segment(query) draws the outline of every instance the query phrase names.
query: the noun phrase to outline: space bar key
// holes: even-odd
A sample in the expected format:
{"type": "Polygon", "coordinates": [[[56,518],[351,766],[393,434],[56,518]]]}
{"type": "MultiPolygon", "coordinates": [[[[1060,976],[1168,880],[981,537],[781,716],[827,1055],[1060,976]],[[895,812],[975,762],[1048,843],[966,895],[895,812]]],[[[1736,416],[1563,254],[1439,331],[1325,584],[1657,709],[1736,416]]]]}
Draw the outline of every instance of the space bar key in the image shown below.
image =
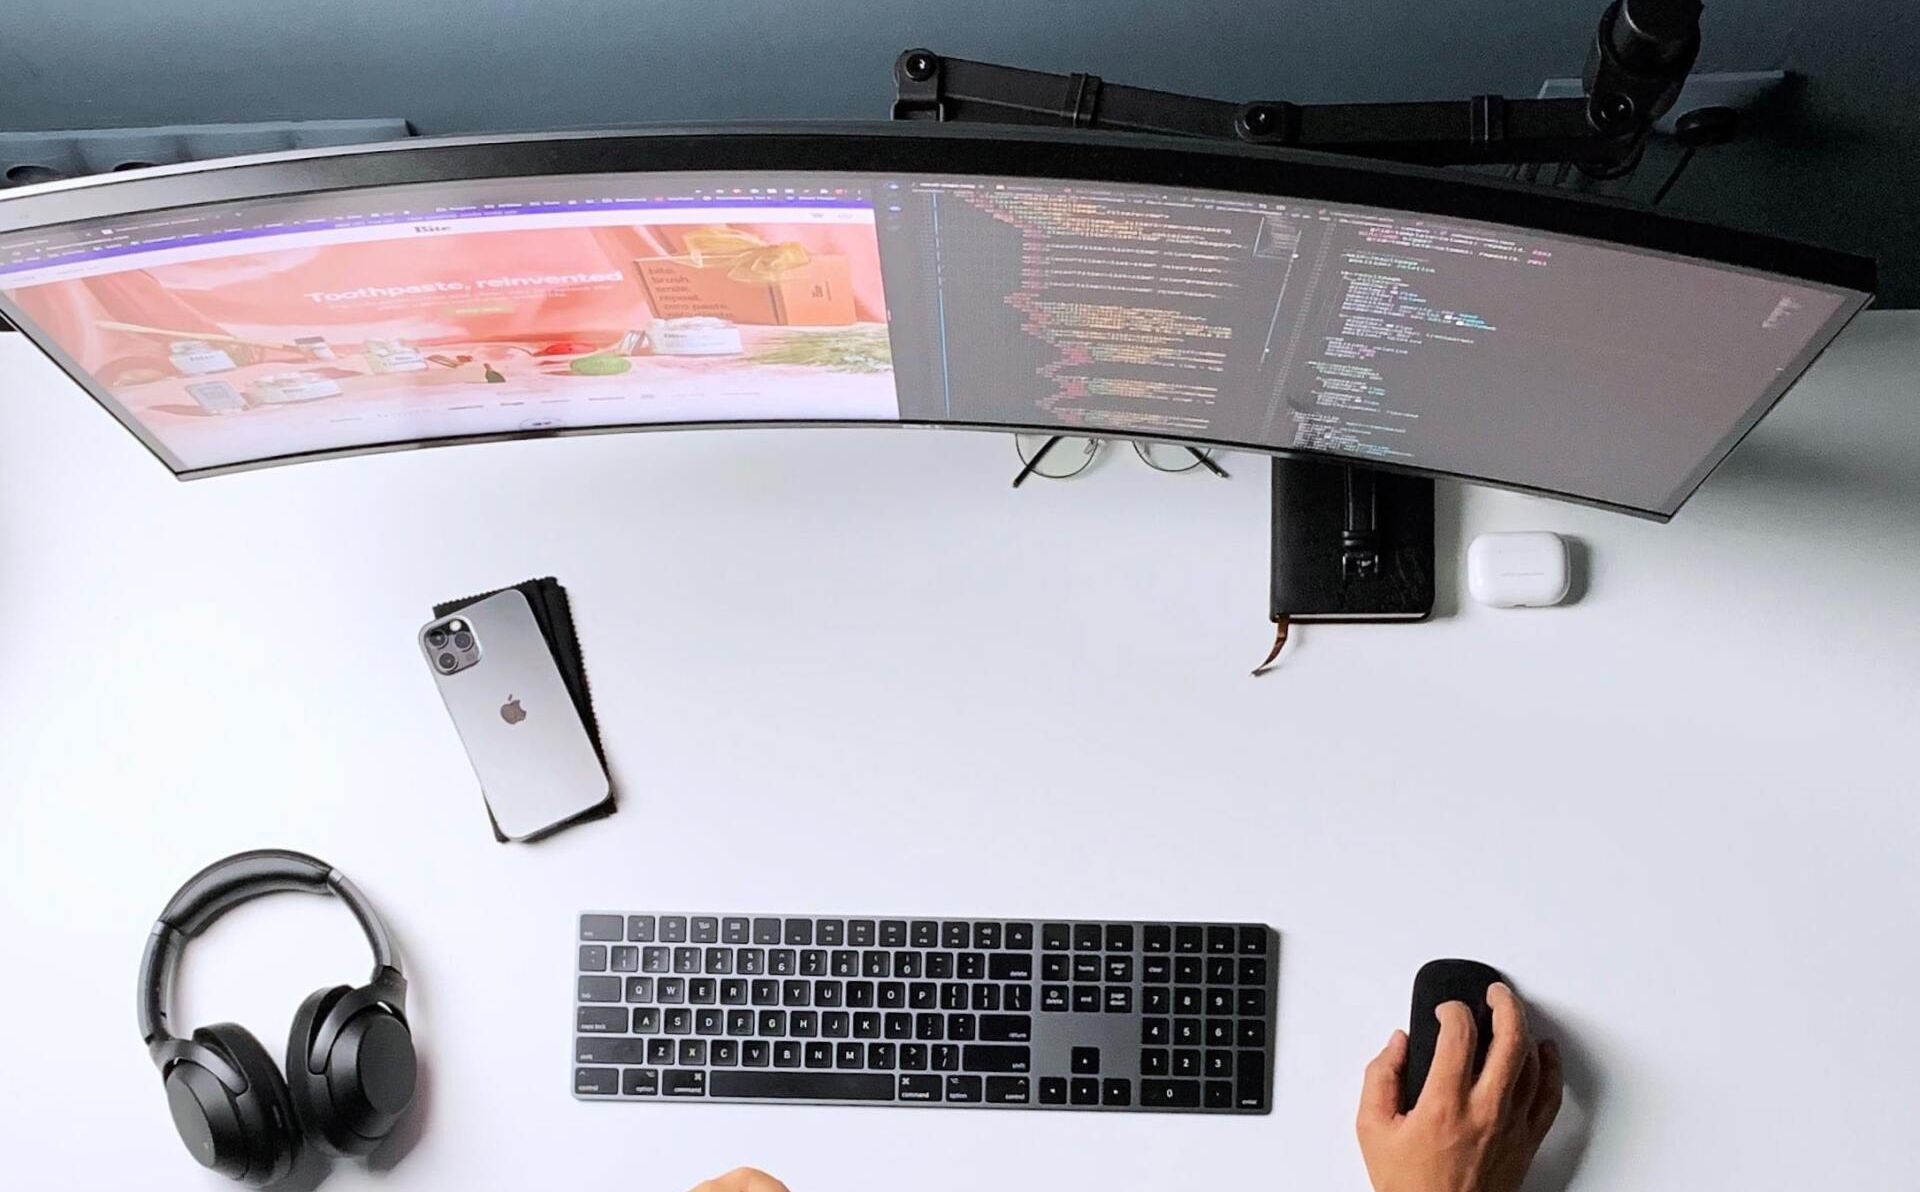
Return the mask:
{"type": "Polygon", "coordinates": [[[876,1073],[784,1072],[768,1071],[756,1072],[715,1070],[710,1073],[709,1097],[838,1101],[890,1101],[894,1099],[895,1081],[892,1075],[876,1073]]]}

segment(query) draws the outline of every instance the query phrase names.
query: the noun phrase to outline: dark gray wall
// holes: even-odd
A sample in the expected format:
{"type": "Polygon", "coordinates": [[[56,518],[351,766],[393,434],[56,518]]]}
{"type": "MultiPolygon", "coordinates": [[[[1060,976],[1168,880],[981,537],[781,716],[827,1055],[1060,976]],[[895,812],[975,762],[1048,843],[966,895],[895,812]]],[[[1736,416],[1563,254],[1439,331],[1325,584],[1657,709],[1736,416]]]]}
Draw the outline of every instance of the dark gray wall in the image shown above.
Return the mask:
{"type": "MultiPolygon", "coordinates": [[[[0,0],[0,128],[13,130],[293,118],[405,116],[424,134],[654,120],[885,116],[893,55],[908,45],[1051,70],[1083,70],[1142,85],[1237,98],[1261,96],[1312,101],[1532,94],[1543,78],[1577,75],[1603,0],[1241,0],[899,0],[886,4],[816,0],[0,0]]],[[[1881,259],[1887,304],[1920,305],[1920,160],[1920,4],[1912,0],[1718,0],[1709,6],[1702,70],[1787,68],[1806,76],[1786,111],[1746,142],[1701,157],[1667,202],[1678,211],[1874,254],[1881,259]]],[[[1659,176],[1657,159],[1638,181],[1643,194],[1659,176]]]]}

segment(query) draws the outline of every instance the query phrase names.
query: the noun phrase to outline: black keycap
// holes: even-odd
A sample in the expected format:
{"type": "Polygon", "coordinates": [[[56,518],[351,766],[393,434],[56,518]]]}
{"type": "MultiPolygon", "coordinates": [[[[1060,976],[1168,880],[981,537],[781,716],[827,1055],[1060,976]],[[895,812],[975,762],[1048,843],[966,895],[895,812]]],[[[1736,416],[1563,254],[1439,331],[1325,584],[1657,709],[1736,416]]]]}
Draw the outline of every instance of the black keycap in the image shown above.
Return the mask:
{"type": "Polygon", "coordinates": [[[1100,951],[1103,941],[1103,933],[1100,923],[1080,923],[1073,926],[1072,936],[1073,950],[1078,951],[1100,951]]]}
{"type": "Polygon", "coordinates": [[[791,946],[802,947],[811,945],[813,941],[813,924],[810,919],[800,918],[789,918],[784,921],[783,942],[791,946]]]}
{"type": "Polygon", "coordinates": [[[642,948],[642,971],[651,974],[663,974],[671,971],[671,948],[655,945],[642,948]]]}
{"type": "Polygon", "coordinates": [[[1102,1105],[1108,1107],[1126,1107],[1131,1105],[1132,1095],[1131,1081],[1124,1078],[1109,1078],[1102,1082],[1102,1105]]]}
{"type": "Polygon", "coordinates": [[[913,1037],[912,1015],[904,1012],[891,1012],[885,1014],[883,1020],[883,1029],[884,1037],[890,1040],[905,1040],[913,1037]]]}
{"type": "Polygon", "coordinates": [[[704,972],[711,975],[730,975],[733,970],[733,949],[726,947],[709,947],[704,950],[703,957],[704,972]]]}
{"type": "Polygon", "coordinates": [[[1210,1015],[1227,1015],[1233,1013],[1233,994],[1231,989],[1208,989],[1204,999],[1206,1013],[1210,1015]]]}
{"type": "Polygon", "coordinates": [[[778,1068],[799,1068],[801,1061],[801,1043],[788,1040],[780,1040],[773,1043],[773,1067],[778,1068]]]}
{"type": "Polygon", "coordinates": [[[1181,956],[1174,959],[1174,980],[1181,984],[1198,984],[1203,980],[1204,968],[1202,958],[1195,956],[1181,956]]]}
{"type": "Polygon", "coordinates": [[[1234,961],[1228,957],[1209,957],[1206,964],[1206,979],[1209,984],[1232,984],[1234,980],[1235,966],[1234,961]]]}
{"type": "Polygon", "coordinates": [[[939,1076],[906,1074],[899,1077],[898,1090],[900,1100],[904,1102],[937,1102],[941,1100],[944,1081],[939,1076]]]}
{"type": "Polygon", "coordinates": [[[1034,942],[1034,924],[1025,922],[1013,922],[1006,925],[1004,945],[1008,950],[1031,950],[1034,942]]]}
{"type": "Polygon", "coordinates": [[[813,978],[822,977],[828,975],[830,964],[828,951],[824,949],[811,949],[803,949],[799,955],[799,971],[802,976],[813,978]]]}
{"type": "Polygon", "coordinates": [[[1072,1105],[1097,1105],[1099,1100],[1099,1080],[1091,1077],[1076,1077],[1070,1081],[1070,1097],[1072,1105]]]}
{"type": "Polygon", "coordinates": [[[986,954],[975,951],[959,953],[958,960],[957,975],[961,980],[972,981],[983,980],[986,975],[986,954]]]}
{"type": "Polygon", "coordinates": [[[1044,1105],[1065,1105],[1068,1099],[1068,1084],[1064,1078],[1050,1077],[1039,1079],[1039,1102],[1044,1105]]]}
{"type": "Polygon", "coordinates": [[[1148,955],[1142,965],[1142,976],[1144,981],[1151,984],[1158,983],[1170,983],[1172,979],[1172,961],[1171,957],[1148,955]]]}
{"type": "Polygon", "coordinates": [[[623,983],[621,978],[614,976],[580,976],[578,980],[578,992],[577,1001],[585,1003],[604,1003],[621,1001],[623,994],[623,983]]]}
{"type": "Polygon", "coordinates": [[[716,1008],[706,1008],[695,1011],[695,1033],[704,1036],[720,1035],[724,1029],[724,1013],[716,1008]]]}
{"type": "Polygon", "coordinates": [[[904,1071],[926,1071],[931,1063],[928,1045],[916,1043],[903,1043],[898,1046],[900,1068],[904,1071]]]}
{"type": "Polygon", "coordinates": [[[750,1010],[737,1009],[726,1012],[726,1032],[729,1036],[740,1037],[750,1036],[754,1033],[755,1019],[754,1013],[750,1010]]]}
{"type": "Polygon", "coordinates": [[[802,979],[792,979],[781,982],[782,998],[781,1004],[788,1007],[804,1007],[810,1004],[811,983],[802,979]]]}
{"type": "Polygon", "coordinates": [[[893,954],[880,950],[870,950],[862,954],[861,972],[863,976],[874,979],[886,979],[892,975],[891,963],[893,954]]]}
{"type": "Polygon", "coordinates": [[[676,1061],[683,1067],[705,1067],[707,1058],[707,1043],[701,1039],[684,1039],[679,1042],[676,1061]]]}
{"type": "Polygon", "coordinates": [[[707,1073],[702,1070],[681,1071],[676,1069],[662,1073],[662,1093],[666,1096],[700,1097],[707,1094],[707,1073]]]}
{"type": "Polygon", "coordinates": [[[940,1000],[942,1009],[951,1010],[965,1010],[968,999],[968,986],[960,982],[947,982],[940,985],[940,1000]]]}
{"type": "Polygon", "coordinates": [[[742,975],[757,976],[765,972],[766,962],[766,950],[756,947],[737,949],[735,963],[736,971],[742,975]]]}
{"type": "Polygon", "coordinates": [[[821,1017],[822,1037],[839,1039],[851,1037],[850,1015],[846,1012],[837,1010],[824,1013],[821,1017]]]}
{"type": "Polygon", "coordinates": [[[690,941],[696,944],[714,944],[719,942],[719,921],[713,917],[695,917],[691,920],[690,941]]]}
{"type": "Polygon", "coordinates": [[[692,1011],[684,1007],[672,1007],[665,1011],[663,1017],[663,1028],[665,1033],[671,1035],[686,1035],[692,1032],[692,1011]]]}
{"type": "Polygon", "coordinates": [[[671,1065],[675,1057],[675,1045],[672,1039],[657,1038],[647,1041],[647,1063],[651,1065],[671,1065]]]}
{"type": "Polygon", "coordinates": [[[1152,1015],[1167,1015],[1171,1014],[1172,992],[1170,988],[1159,986],[1149,986],[1143,990],[1142,1012],[1152,1015]]]}
{"type": "Polygon", "coordinates": [[[686,998],[686,982],[684,978],[672,977],[661,977],[656,980],[656,997],[663,1004],[673,1005],[685,1003],[686,998]]]}
{"type": "Polygon", "coordinates": [[[833,1045],[824,1041],[811,1041],[804,1044],[804,1066],[811,1069],[832,1067],[833,1045]]]}
{"type": "Polygon", "coordinates": [[[882,920],[879,924],[878,943],[885,948],[898,948],[905,947],[907,943],[907,925],[905,921],[897,920],[882,920]]]}
{"type": "Polygon", "coordinates": [[[607,945],[594,944],[582,945],[578,950],[578,967],[581,972],[599,973],[606,972],[609,966],[607,945]]]}
{"type": "Polygon", "coordinates": [[[847,925],[847,945],[854,948],[871,948],[875,945],[876,923],[871,920],[850,920],[847,925]]]}
{"type": "Polygon", "coordinates": [[[978,1011],[998,1011],[1000,1007],[1000,986],[990,983],[982,983],[971,986],[971,1009],[978,1011]]]}
{"type": "Polygon", "coordinates": [[[947,1025],[948,1039],[959,1042],[968,1042],[973,1040],[977,1033],[977,1017],[970,1013],[956,1013],[948,1016],[947,1025]]]}
{"type": "Polygon", "coordinates": [[[1128,986],[1106,986],[1104,997],[1104,1011],[1110,1014],[1133,1013],[1133,988],[1128,986]]]}
{"type": "Polygon", "coordinates": [[[1064,982],[1071,979],[1074,958],[1064,955],[1043,955],[1041,961],[1042,979],[1051,982],[1064,982]]]}
{"type": "Polygon", "coordinates": [[[1045,1012],[1063,1012],[1069,1009],[1070,996],[1068,987],[1061,985],[1046,985],[1042,987],[1041,1009],[1045,1012]]]}
{"type": "Polygon", "coordinates": [[[1073,1000],[1072,1007],[1075,1012],[1088,1013],[1098,1013],[1101,1007],[1101,992],[1099,987],[1090,985],[1084,986],[1075,985],[1073,989],[1073,1000]]]}
{"type": "Polygon", "coordinates": [[[769,979],[760,979],[750,982],[750,996],[752,1004],[756,1006],[773,1006],[779,1004],[779,982],[769,979]]]}
{"type": "Polygon", "coordinates": [[[1177,927],[1174,934],[1175,952],[1187,954],[1198,954],[1204,950],[1204,933],[1202,927],[1187,925],[1177,927]]]}
{"type": "Polygon", "coordinates": [[[995,950],[1001,946],[1002,929],[1000,924],[992,922],[977,922],[973,926],[971,947],[980,950],[995,950]]]}
{"type": "Polygon", "coordinates": [[[846,986],[846,1005],[856,1008],[871,1008],[876,1005],[875,992],[875,984],[870,981],[849,981],[846,986]]]}
{"type": "Polygon", "coordinates": [[[1131,924],[1108,924],[1105,929],[1105,949],[1110,952],[1118,952],[1131,953],[1134,948],[1134,930],[1131,924]]]}
{"type": "Polygon", "coordinates": [[[720,1003],[729,1006],[743,1006],[748,1004],[748,984],[745,980],[737,978],[728,978],[720,982],[720,1003]]]}
{"type": "Polygon", "coordinates": [[[915,982],[909,985],[908,998],[909,1007],[916,1010],[933,1008],[938,1004],[939,988],[934,982],[915,982]]]}
{"type": "Polygon", "coordinates": [[[1205,1083],[1204,1103],[1208,1109],[1229,1109],[1233,1107],[1233,1084],[1226,1080],[1210,1080],[1205,1083]]]}
{"type": "Polygon", "coordinates": [[[1237,1062],[1235,1103],[1238,1108],[1257,1109],[1262,1107],[1265,1093],[1266,1059],[1262,1051],[1243,1051],[1238,1053],[1237,1062]]]}
{"type": "Polygon", "coordinates": [[[960,1047],[953,1044],[944,1043],[932,1045],[932,1070],[939,1072],[951,1072],[958,1071],[960,1067],[960,1047]]]}
{"type": "Polygon", "coordinates": [[[923,1013],[916,1016],[915,1023],[915,1038],[924,1041],[938,1041],[944,1038],[944,1023],[943,1016],[937,1013],[923,1013]]]}
{"type": "Polygon", "coordinates": [[[866,1065],[869,1069],[879,1071],[889,1071],[895,1067],[896,1057],[896,1045],[889,1043],[870,1043],[866,1049],[866,1065]]]}
{"type": "Polygon", "coordinates": [[[1229,926],[1212,926],[1206,929],[1206,947],[1209,954],[1233,954],[1237,949],[1238,942],[1236,930],[1229,926]]]}
{"type": "Polygon", "coordinates": [[[933,921],[915,920],[910,924],[910,938],[911,946],[920,949],[939,947],[939,924],[933,921]]]}
{"type": "Polygon", "coordinates": [[[641,1035],[652,1035],[660,1032],[662,1023],[662,1011],[656,1007],[643,1007],[634,1009],[632,1023],[633,1033],[641,1035]]]}
{"type": "Polygon", "coordinates": [[[1198,988],[1188,987],[1181,987],[1174,990],[1174,1009],[1177,1014],[1200,1014],[1203,1004],[1203,994],[1198,988]]]}
{"type": "Polygon", "coordinates": [[[1067,950],[1071,943],[1071,931],[1068,925],[1063,923],[1045,923],[1042,928],[1042,946],[1044,950],[1051,951],[1067,950]]]}
{"type": "Polygon", "coordinates": [[[966,949],[969,945],[971,937],[968,924],[964,922],[947,921],[943,924],[941,942],[941,946],[950,950],[966,949]]]}
{"type": "Polygon", "coordinates": [[[1237,995],[1237,1010],[1241,1016],[1262,1017],[1266,1014],[1267,1002],[1265,989],[1240,989],[1237,995]]]}
{"type": "Polygon", "coordinates": [[[1178,1045],[1193,1045],[1200,1042],[1202,1035],[1202,1028],[1200,1019],[1178,1018],[1174,1020],[1173,1042],[1178,1045]]]}
{"type": "Polygon", "coordinates": [[[721,929],[721,942],[730,945],[744,945],[751,942],[751,930],[749,920],[743,917],[729,917],[722,920],[721,929]]]}
{"type": "Polygon", "coordinates": [[[628,1029],[628,1012],[622,1007],[582,1006],[577,1009],[577,1030],[582,1033],[625,1033],[628,1029]]]}
{"type": "Polygon", "coordinates": [[[1071,1072],[1075,1075],[1098,1075],[1100,1071],[1101,1053],[1098,1047],[1073,1047],[1070,1054],[1071,1072]]]}
{"type": "Polygon", "coordinates": [[[843,1005],[844,993],[844,986],[842,982],[831,980],[822,980],[814,983],[814,1003],[818,1006],[831,1008],[843,1005]]]}
{"type": "Polygon", "coordinates": [[[757,945],[776,945],[782,943],[782,937],[780,920],[773,918],[754,918],[752,924],[753,942],[757,945]]]}
{"type": "Polygon", "coordinates": [[[879,984],[877,1004],[883,1009],[891,1009],[907,1005],[907,996],[906,985],[901,982],[884,982],[879,984]]]}
{"type": "Polygon", "coordinates": [[[1147,925],[1143,931],[1143,951],[1150,954],[1157,953],[1168,953],[1172,951],[1173,929],[1167,925],[1147,925]]]}
{"type": "Polygon", "coordinates": [[[1114,956],[1110,955],[1106,958],[1103,972],[1105,981],[1116,983],[1131,983],[1133,979],[1134,964],[1131,956],[1114,956]]]}
{"type": "Polygon", "coordinates": [[[1262,1019],[1241,1020],[1234,1040],[1242,1047],[1263,1047],[1266,1042],[1265,1024],[1262,1019]]]}
{"type": "Polygon", "coordinates": [[[656,934],[656,921],[653,915],[629,915],[626,921],[626,937],[629,942],[640,944],[655,942],[656,934]]]}
{"type": "Polygon", "coordinates": [[[1217,1019],[1206,1019],[1204,1031],[1204,1041],[1209,1046],[1222,1046],[1231,1044],[1233,1040],[1233,1025],[1231,1020],[1217,1019]]]}
{"type": "Polygon", "coordinates": [[[615,1095],[619,1091],[618,1070],[614,1068],[584,1068],[576,1068],[575,1087],[576,1093],[586,1095],[615,1095]]]}
{"type": "Polygon", "coordinates": [[[586,941],[619,942],[624,939],[625,922],[620,915],[585,914],[580,917],[579,939],[586,941]]]}
{"type": "Polygon", "coordinates": [[[1101,979],[1102,969],[1101,958],[1096,955],[1073,956],[1072,979],[1077,982],[1096,982],[1101,979]]]}
{"type": "Polygon", "coordinates": [[[657,1069],[639,1068],[629,1068],[622,1072],[622,1094],[628,1096],[652,1096],[658,1094],[660,1073],[657,1069]]]}
{"type": "Polygon", "coordinates": [[[1165,1045],[1171,1041],[1171,1021],[1163,1017],[1147,1017],[1142,1019],[1142,1044],[1148,1046],[1165,1045]]]}
{"type": "Polygon", "coordinates": [[[1146,1079],[1141,1082],[1141,1105],[1152,1108],[1198,1108],[1200,1104],[1201,1085],[1197,1080],[1168,1080],[1146,1079]]]}
{"type": "Polygon", "coordinates": [[[691,946],[673,947],[673,972],[682,975],[695,975],[701,973],[701,952],[699,948],[691,946]]]}
{"type": "Polygon", "coordinates": [[[1169,1052],[1163,1048],[1150,1048],[1142,1051],[1142,1073],[1147,1076],[1165,1076],[1169,1074],[1169,1052]]]}
{"type": "Polygon", "coordinates": [[[853,1042],[843,1042],[835,1048],[835,1068],[840,1069],[858,1069],[863,1066],[865,1058],[865,1045],[853,1042]]]}
{"type": "Polygon", "coordinates": [[[1020,1076],[988,1076],[985,1081],[985,1098],[988,1103],[1017,1104],[1026,1104],[1030,1098],[1029,1078],[1020,1076]]]}
{"type": "MultiPolygon", "coordinates": [[[[981,1044],[969,1044],[962,1049],[962,1065],[967,1071],[989,1073],[1026,1073],[1031,1071],[1031,1049],[1024,1046],[981,1044]]],[[[1097,1058],[1095,1067],[1092,1071],[1097,1072],[1097,1058]]],[[[1076,1066],[1074,1071],[1081,1072],[1080,1068],[1076,1066]]]]}
{"type": "Polygon", "coordinates": [[[1031,1010],[1033,1002],[1033,987],[1029,984],[1021,983],[1004,987],[1003,1009],[1023,1013],[1031,1010]]]}
{"type": "Polygon", "coordinates": [[[1201,1069],[1201,1052],[1195,1049],[1177,1049],[1172,1054],[1172,1074],[1177,1077],[1190,1077],[1199,1076],[1201,1069]]]}
{"type": "Polygon", "coordinates": [[[768,1067],[771,1061],[771,1043],[765,1040],[747,1040],[742,1043],[741,1050],[742,1065],[749,1067],[768,1067]]]}
{"type": "Polygon", "coordinates": [[[1232,1052],[1224,1049],[1213,1049],[1204,1052],[1203,1067],[1204,1074],[1209,1077],[1227,1077],[1232,1075],[1233,1065],[1232,1052]]]}
{"type": "Polygon", "coordinates": [[[867,1011],[853,1014],[853,1037],[870,1040],[881,1038],[881,1016],[878,1012],[867,1011]]]}
{"type": "MultiPolygon", "coordinates": [[[[903,979],[916,979],[928,975],[924,961],[925,954],[912,951],[905,951],[893,955],[894,976],[903,979]]],[[[935,953],[944,958],[941,966],[944,971],[944,976],[951,976],[951,954],[935,953]]],[[[943,974],[932,974],[938,976],[943,974]]]]}
{"type": "Polygon", "coordinates": [[[789,1033],[797,1038],[804,1039],[815,1038],[818,1034],[818,1014],[812,1011],[796,1010],[789,1014],[789,1033]]]}
{"type": "Polygon", "coordinates": [[[1032,969],[1031,956],[1023,953],[1003,952],[991,956],[988,961],[987,978],[994,981],[1023,981],[1032,979],[1032,969]]]}
{"type": "Polygon", "coordinates": [[[845,945],[845,924],[843,920],[831,919],[822,919],[816,925],[816,942],[821,946],[828,948],[838,948],[845,945]]]}
{"type": "Polygon", "coordinates": [[[1268,980],[1268,965],[1265,958],[1244,958],[1239,962],[1238,975],[1239,983],[1246,986],[1264,987],[1268,980]]]}
{"type": "Polygon", "coordinates": [[[672,944],[685,943],[687,934],[687,919],[679,916],[662,916],[659,921],[659,938],[663,943],[672,944]]]}
{"type": "Polygon", "coordinates": [[[717,983],[713,978],[701,977],[688,980],[688,1001],[696,1005],[712,1005],[718,1001],[717,983]]]}
{"type": "Polygon", "coordinates": [[[981,1101],[983,1096],[982,1077],[969,1075],[948,1075],[945,1084],[945,1096],[948,1103],[976,1103],[981,1101]]]}
{"type": "Polygon", "coordinates": [[[624,1065],[645,1063],[645,1040],[624,1036],[579,1037],[576,1041],[576,1064],[609,1064],[624,1065]]]}
{"type": "Polygon", "coordinates": [[[1246,925],[1239,928],[1239,951],[1245,955],[1265,955],[1268,950],[1268,933],[1265,927],[1257,925],[1246,925]]]}
{"type": "Polygon", "coordinates": [[[610,966],[612,971],[626,973],[638,972],[639,964],[639,948],[631,945],[619,945],[610,948],[610,966]]]}
{"type": "Polygon", "coordinates": [[[710,1045],[710,1063],[716,1067],[735,1067],[739,1061],[739,1043],[730,1039],[714,1040],[710,1045]]]}
{"type": "Polygon", "coordinates": [[[979,1039],[988,1042],[1029,1042],[1032,1036],[1032,1020],[1029,1014],[987,1014],[980,1017],[979,1024],[979,1039]]]}

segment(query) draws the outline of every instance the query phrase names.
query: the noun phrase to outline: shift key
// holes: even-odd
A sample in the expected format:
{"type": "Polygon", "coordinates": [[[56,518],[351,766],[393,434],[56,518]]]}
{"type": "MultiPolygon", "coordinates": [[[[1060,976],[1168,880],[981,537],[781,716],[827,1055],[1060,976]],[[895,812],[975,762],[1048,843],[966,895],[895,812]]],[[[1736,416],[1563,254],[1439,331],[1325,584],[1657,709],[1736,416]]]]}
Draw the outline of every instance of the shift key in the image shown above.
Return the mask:
{"type": "Polygon", "coordinates": [[[1031,1048],[1024,1046],[989,1045],[969,1045],[963,1048],[962,1065],[967,1072],[990,1073],[1027,1073],[1031,1071],[1031,1048]]]}

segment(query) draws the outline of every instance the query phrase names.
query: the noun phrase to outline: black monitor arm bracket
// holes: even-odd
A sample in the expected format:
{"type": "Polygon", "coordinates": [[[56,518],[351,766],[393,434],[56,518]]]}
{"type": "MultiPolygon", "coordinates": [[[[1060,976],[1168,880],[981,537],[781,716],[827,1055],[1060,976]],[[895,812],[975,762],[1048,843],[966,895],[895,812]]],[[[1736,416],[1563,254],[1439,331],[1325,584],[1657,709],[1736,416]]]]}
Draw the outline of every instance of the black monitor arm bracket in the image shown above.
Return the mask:
{"type": "MultiPolygon", "coordinates": [[[[1430,102],[1299,104],[1282,101],[1233,102],[1108,83],[1091,74],[1053,74],[908,50],[896,59],[894,119],[1034,125],[1163,134],[1256,146],[1279,146],[1424,165],[1572,163],[1593,177],[1617,177],[1635,167],[1654,122],[1671,108],[1699,52],[1701,0],[1612,0],[1602,15],[1583,73],[1585,98],[1515,100],[1493,95],[1430,102]]],[[[1271,615],[1279,628],[1276,655],[1291,620],[1419,620],[1431,613],[1434,589],[1433,482],[1320,460],[1275,457],[1271,615]]]]}

